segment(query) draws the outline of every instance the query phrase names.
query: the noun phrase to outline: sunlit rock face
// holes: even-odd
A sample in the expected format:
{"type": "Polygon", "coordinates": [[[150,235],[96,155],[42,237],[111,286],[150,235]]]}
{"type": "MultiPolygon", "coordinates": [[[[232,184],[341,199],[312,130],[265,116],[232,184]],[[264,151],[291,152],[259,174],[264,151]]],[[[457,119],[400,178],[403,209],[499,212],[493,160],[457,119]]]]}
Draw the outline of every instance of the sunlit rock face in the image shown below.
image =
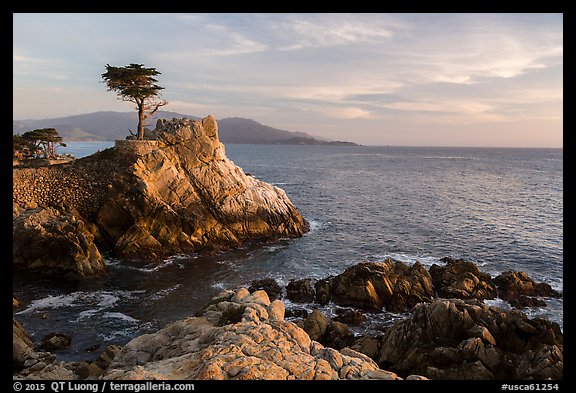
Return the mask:
{"type": "MultiPolygon", "coordinates": [[[[215,251],[237,245],[250,240],[302,236],[310,227],[282,190],[248,175],[225,156],[225,148],[218,138],[218,126],[213,116],[209,116],[199,122],[186,119],[160,120],[146,138],[157,142],[144,148],[134,141],[134,163],[116,175],[110,187],[109,197],[97,214],[96,222],[112,246],[115,253],[120,256],[153,259],[175,254],[199,251],[215,251]]],[[[131,155],[124,142],[121,154],[131,155]]]]}
{"type": "Polygon", "coordinates": [[[71,164],[36,168],[14,169],[13,202],[14,268],[63,274],[71,277],[101,275],[107,273],[100,254],[111,251],[115,256],[151,260],[158,260],[174,254],[209,253],[235,247],[245,242],[302,236],[310,227],[282,190],[248,175],[225,156],[224,146],[218,139],[218,125],[212,115],[200,121],[184,119],[159,120],[155,129],[146,133],[146,140],[118,140],[116,146],[75,161],[71,164]]]}

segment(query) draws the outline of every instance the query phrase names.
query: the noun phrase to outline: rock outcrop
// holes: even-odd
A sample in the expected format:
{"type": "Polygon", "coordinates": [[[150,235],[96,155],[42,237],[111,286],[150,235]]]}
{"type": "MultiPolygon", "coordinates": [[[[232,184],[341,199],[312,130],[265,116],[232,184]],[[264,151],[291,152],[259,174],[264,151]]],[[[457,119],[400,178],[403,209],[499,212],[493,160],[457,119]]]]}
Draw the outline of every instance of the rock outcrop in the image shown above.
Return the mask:
{"type": "Polygon", "coordinates": [[[342,273],[331,279],[329,284],[331,298],[335,303],[346,306],[358,307],[367,310],[381,310],[384,306],[388,311],[399,312],[409,310],[420,302],[430,302],[435,296],[432,280],[427,270],[418,262],[410,266],[400,262],[388,259],[383,262],[372,262],[360,263],[347,269],[342,273]]]}
{"type": "Polygon", "coordinates": [[[112,184],[109,198],[99,211],[96,222],[111,243],[116,254],[124,257],[157,258],[180,253],[190,253],[203,250],[217,250],[237,245],[248,240],[300,236],[308,229],[308,225],[282,190],[245,174],[242,170],[226,158],[223,145],[219,142],[217,123],[212,115],[200,121],[176,120],[169,122],[160,120],[152,136],[157,143],[157,147],[138,157],[128,170],[118,174],[112,184]]]}
{"type": "Polygon", "coordinates": [[[558,324],[542,319],[528,319],[526,315],[517,310],[505,311],[496,307],[490,307],[478,301],[454,299],[437,299],[431,303],[417,305],[411,317],[395,324],[385,333],[380,342],[377,360],[380,366],[401,374],[419,374],[433,379],[563,379],[563,335],[558,324]]]}
{"type": "Polygon", "coordinates": [[[83,275],[104,273],[100,253],[110,250],[118,256],[145,259],[159,259],[173,254],[216,251],[254,240],[302,236],[310,227],[281,189],[247,175],[225,156],[224,146],[218,140],[218,127],[213,115],[199,121],[187,120],[159,121],[155,130],[148,133],[145,141],[119,141],[115,147],[57,168],[14,169],[14,266],[23,269],[46,270],[83,275]],[[48,255],[41,254],[50,249],[48,255]]]}
{"type": "Polygon", "coordinates": [[[13,370],[21,370],[24,366],[25,362],[29,356],[35,349],[32,339],[26,331],[20,322],[13,318],[13,370]]]}
{"type": "Polygon", "coordinates": [[[101,255],[94,242],[94,228],[83,220],[77,212],[59,210],[53,207],[39,208],[15,212],[13,223],[13,267],[24,270],[51,272],[67,274],[75,276],[104,275],[107,271],[101,255]]]}
{"type": "Polygon", "coordinates": [[[460,259],[444,258],[441,260],[446,263],[445,267],[434,264],[430,267],[429,271],[435,288],[440,297],[467,299],[492,299],[496,297],[496,289],[489,274],[481,272],[477,266],[472,262],[468,262],[460,259]]]}
{"type": "Polygon", "coordinates": [[[235,291],[225,291],[212,301],[200,317],[190,317],[173,323],[155,333],[142,335],[128,343],[116,356],[105,374],[103,379],[208,379],[212,380],[237,379],[271,379],[276,380],[299,379],[400,379],[394,373],[379,369],[375,362],[366,356],[349,348],[338,350],[327,348],[315,341],[303,330],[293,323],[284,320],[284,304],[278,300],[270,301],[265,291],[260,290],[250,293],[245,287],[235,291]]]}
{"type": "Polygon", "coordinates": [[[301,303],[310,303],[314,301],[315,297],[315,291],[312,279],[301,279],[299,280],[292,280],[287,284],[286,289],[286,297],[290,300],[294,302],[301,303]]]}
{"type": "Polygon", "coordinates": [[[501,298],[509,302],[512,306],[520,308],[538,306],[545,306],[545,302],[537,297],[546,297],[559,298],[563,295],[553,289],[549,284],[543,283],[537,283],[524,272],[506,271],[497,276],[494,280],[498,289],[498,293],[501,298]]]}
{"type": "Polygon", "coordinates": [[[269,296],[270,300],[274,300],[282,298],[282,289],[274,279],[270,278],[265,279],[257,280],[252,281],[250,286],[248,288],[249,292],[254,292],[258,290],[264,290],[269,296]]]}

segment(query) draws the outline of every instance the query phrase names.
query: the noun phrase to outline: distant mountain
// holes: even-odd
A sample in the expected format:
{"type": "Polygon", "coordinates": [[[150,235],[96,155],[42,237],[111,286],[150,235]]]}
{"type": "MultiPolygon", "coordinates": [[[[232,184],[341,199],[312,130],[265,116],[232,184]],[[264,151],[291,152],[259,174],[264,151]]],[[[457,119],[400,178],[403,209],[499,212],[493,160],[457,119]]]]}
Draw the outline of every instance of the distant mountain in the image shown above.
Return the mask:
{"type": "MultiPolygon", "coordinates": [[[[124,139],[129,134],[129,130],[136,131],[137,121],[137,112],[115,112],[105,111],[58,118],[35,120],[13,120],[13,133],[19,133],[38,128],[55,128],[64,139],[88,140],[109,140],[124,139]]],[[[282,130],[267,126],[250,119],[234,117],[218,120],[220,140],[225,143],[252,144],[285,144],[308,145],[356,145],[355,143],[349,142],[329,141],[314,137],[306,133],[282,130]]],[[[156,118],[166,119],[181,118],[200,119],[195,116],[166,111],[158,111],[156,118]]],[[[154,128],[155,120],[151,122],[150,128],[154,128]]]]}

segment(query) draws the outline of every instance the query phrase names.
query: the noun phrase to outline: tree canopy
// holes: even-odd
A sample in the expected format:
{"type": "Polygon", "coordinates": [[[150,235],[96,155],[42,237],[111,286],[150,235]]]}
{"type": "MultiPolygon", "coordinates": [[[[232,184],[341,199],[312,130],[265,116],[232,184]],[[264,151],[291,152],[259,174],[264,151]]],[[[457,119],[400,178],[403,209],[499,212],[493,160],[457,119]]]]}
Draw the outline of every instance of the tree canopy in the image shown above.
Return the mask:
{"type": "Polygon", "coordinates": [[[152,67],[144,67],[143,64],[132,64],[122,67],[117,67],[106,64],[106,72],[101,75],[109,90],[116,93],[121,100],[135,103],[138,114],[138,120],[137,139],[144,140],[144,128],[146,124],[146,120],[152,116],[161,107],[167,104],[167,101],[159,99],[160,93],[164,88],[156,84],[157,80],[155,76],[162,74],[152,67]]]}
{"type": "Polygon", "coordinates": [[[24,158],[38,158],[36,157],[52,158],[56,157],[56,145],[58,142],[60,146],[67,146],[62,142],[62,138],[54,128],[45,128],[43,129],[37,129],[25,132],[23,135],[17,134],[13,136],[13,154],[16,156],[21,156],[24,158]]]}

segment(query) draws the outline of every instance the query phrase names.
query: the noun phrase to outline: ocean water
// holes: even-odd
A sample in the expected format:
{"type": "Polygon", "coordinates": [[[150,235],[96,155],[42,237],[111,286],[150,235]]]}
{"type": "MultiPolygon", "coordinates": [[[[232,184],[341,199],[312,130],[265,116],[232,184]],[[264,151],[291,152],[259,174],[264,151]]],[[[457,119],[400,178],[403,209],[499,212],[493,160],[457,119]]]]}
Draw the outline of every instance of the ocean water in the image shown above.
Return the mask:
{"type": "Polygon", "coordinates": [[[58,154],[71,154],[77,158],[81,158],[94,153],[114,146],[115,141],[65,141],[65,146],[57,146],[56,150],[58,154]]]}
{"type": "MultiPolygon", "coordinates": [[[[16,315],[37,340],[54,331],[72,335],[72,348],[56,354],[63,359],[90,359],[102,351],[107,344],[124,344],[136,335],[156,330],[173,321],[193,314],[222,289],[249,285],[252,280],[270,277],[285,285],[291,280],[305,277],[320,278],[338,274],[356,263],[382,260],[388,257],[411,264],[418,260],[428,267],[446,256],[477,262],[481,270],[495,276],[506,270],[523,270],[536,280],[546,282],[559,291],[563,291],[563,149],[524,149],[466,148],[226,145],[227,156],[247,172],[284,190],[311,225],[311,231],[303,237],[247,246],[215,256],[204,257],[176,255],[157,265],[107,258],[112,275],[103,279],[93,279],[80,283],[68,283],[21,273],[14,273],[14,295],[25,305],[16,315]],[[101,345],[94,353],[85,350],[95,345],[101,345]]],[[[529,317],[544,317],[563,325],[563,299],[544,299],[548,307],[524,309],[529,317]]],[[[370,315],[372,323],[363,328],[374,328],[381,323],[390,323],[404,315],[380,313],[370,315]]],[[[507,303],[496,298],[490,304],[508,308],[507,303]]],[[[322,309],[330,315],[334,312],[333,304],[322,309]]],[[[294,305],[288,302],[288,306],[310,308],[314,305],[294,305]]]]}

